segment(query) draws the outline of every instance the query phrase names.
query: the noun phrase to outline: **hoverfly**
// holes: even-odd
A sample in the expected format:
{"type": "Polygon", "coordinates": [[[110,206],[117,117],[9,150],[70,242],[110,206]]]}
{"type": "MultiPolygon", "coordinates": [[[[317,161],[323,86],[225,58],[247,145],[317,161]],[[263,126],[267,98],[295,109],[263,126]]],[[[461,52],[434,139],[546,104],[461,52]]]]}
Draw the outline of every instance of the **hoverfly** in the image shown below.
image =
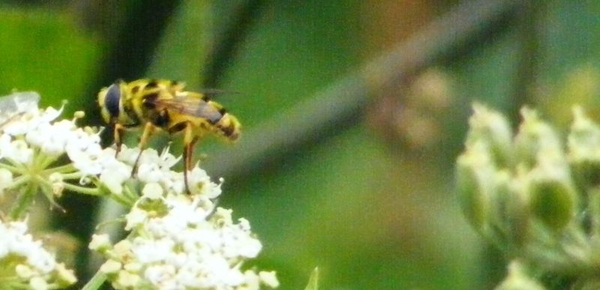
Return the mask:
{"type": "Polygon", "coordinates": [[[194,145],[203,137],[208,134],[217,135],[229,140],[234,141],[239,138],[241,126],[236,117],[228,113],[223,106],[211,100],[207,94],[185,91],[183,83],[169,80],[141,79],[126,83],[120,80],[101,90],[98,95],[98,101],[103,119],[109,124],[114,126],[114,138],[117,154],[119,153],[123,138],[124,131],[128,128],[144,127],[140,142],[140,152],[134,164],[134,172],[142,152],[145,148],[150,137],[156,129],[161,129],[170,134],[183,133],[184,148],[183,152],[184,172],[184,179],[186,190],[189,194],[187,171],[192,169],[192,156],[194,145]]]}

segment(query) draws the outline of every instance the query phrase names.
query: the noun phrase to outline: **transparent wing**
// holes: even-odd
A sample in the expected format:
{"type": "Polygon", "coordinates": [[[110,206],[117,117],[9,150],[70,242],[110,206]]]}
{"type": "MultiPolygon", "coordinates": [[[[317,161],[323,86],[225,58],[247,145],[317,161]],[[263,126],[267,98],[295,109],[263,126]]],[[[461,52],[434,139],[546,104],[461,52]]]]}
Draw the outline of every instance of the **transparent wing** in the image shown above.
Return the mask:
{"type": "Polygon", "coordinates": [[[200,89],[194,91],[202,94],[210,98],[216,97],[218,95],[225,95],[240,94],[240,92],[227,90],[215,89],[200,89]]]}
{"type": "Polygon", "coordinates": [[[0,97],[0,124],[7,122],[11,118],[17,115],[25,113],[37,109],[40,98],[39,94],[35,92],[16,92],[11,95],[0,97]]]}
{"type": "Polygon", "coordinates": [[[181,96],[177,96],[171,99],[160,99],[156,101],[156,106],[159,108],[166,108],[169,110],[179,113],[196,117],[208,119],[212,123],[218,122],[223,116],[222,111],[214,105],[196,96],[186,95],[181,96]]]}

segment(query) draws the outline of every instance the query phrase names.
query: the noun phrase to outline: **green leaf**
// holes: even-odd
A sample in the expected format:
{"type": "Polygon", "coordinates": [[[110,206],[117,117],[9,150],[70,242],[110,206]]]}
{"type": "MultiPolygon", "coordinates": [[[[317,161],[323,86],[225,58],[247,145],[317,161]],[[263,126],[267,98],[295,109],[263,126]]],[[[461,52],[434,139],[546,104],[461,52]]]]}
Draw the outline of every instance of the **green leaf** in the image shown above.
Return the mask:
{"type": "Polygon", "coordinates": [[[318,290],[318,281],[319,271],[318,267],[315,267],[315,268],[312,272],[305,290],[318,290]]]}

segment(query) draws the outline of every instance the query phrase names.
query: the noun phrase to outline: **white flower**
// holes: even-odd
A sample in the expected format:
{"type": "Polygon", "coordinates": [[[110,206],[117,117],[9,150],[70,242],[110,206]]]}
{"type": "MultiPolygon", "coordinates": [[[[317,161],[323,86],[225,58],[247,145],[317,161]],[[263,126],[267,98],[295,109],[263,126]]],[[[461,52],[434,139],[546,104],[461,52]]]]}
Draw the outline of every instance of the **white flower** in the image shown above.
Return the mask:
{"type": "MultiPolygon", "coordinates": [[[[170,154],[167,149],[159,153],[153,149],[129,148],[122,144],[118,155],[114,148],[101,148],[99,134],[94,129],[78,127],[75,121],[84,115],[79,111],[72,120],[56,120],[63,110],[37,108],[38,95],[16,94],[0,100],[0,195],[8,193],[25,194],[43,192],[51,202],[66,189],[87,194],[108,196],[131,209],[125,216],[125,229],[132,232],[126,238],[112,245],[106,235],[95,235],[89,247],[105,256],[107,260],[100,268],[116,289],[258,289],[261,284],[271,287],[278,284],[274,274],[270,276],[244,268],[246,261],[257,256],[263,246],[252,233],[249,222],[243,218],[233,222],[231,210],[216,208],[214,201],[221,193],[222,179],[217,184],[197,165],[187,173],[187,185],[183,173],[172,169],[181,159],[170,154]],[[65,156],[71,159],[69,163],[63,162],[65,156]]],[[[76,281],[73,273],[55,261],[53,254],[44,250],[40,241],[34,241],[23,222],[4,223],[0,221],[0,273],[10,273],[24,281],[21,288],[48,289],[68,286],[76,281]]],[[[24,219],[29,204],[20,204],[11,213],[11,220],[24,219]]],[[[30,203],[33,198],[15,198],[30,203]]]]}
{"type": "MultiPolygon", "coordinates": [[[[132,231],[126,240],[121,241],[111,249],[102,252],[108,259],[103,269],[116,289],[135,288],[178,289],[259,289],[260,285],[275,287],[279,284],[273,272],[257,272],[242,269],[245,261],[258,255],[262,247],[260,241],[252,234],[249,222],[241,218],[236,224],[231,217],[232,211],[220,208],[215,209],[212,215],[214,204],[204,195],[189,195],[168,193],[158,197],[159,193],[165,192],[158,183],[149,183],[143,189],[144,194],[126,216],[127,222],[126,228],[132,231]]],[[[206,186],[211,179],[205,179],[206,186]]],[[[217,185],[212,189],[220,191],[217,185]]]]}
{"type": "Polygon", "coordinates": [[[35,108],[31,108],[28,112],[21,114],[14,115],[20,117],[10,121],[2,127],[3,132],[10,135],[15,136],[23,136],[31,131],[36,130],[41,126],[50,123],[58,117],[62,111],[62,107],[59,111],[50,107],[44,110],[38,109],[36,105],[35,108]]]}
{"type": "Polygon", "coordinates": [[[123,185],[127,180],[131,178],[132,167],[117,161],[113,159],[108,158],[103,162],[99,178],[100,183],[107,187],[110,192],[118,195],[122,194],[123,189],[123,185]]]}
{"type": "Polygon", "coordinates": [[[29,147],[27,143],[22,140],[13,140],[9,145],[9,147],[4,150],[4,154],[5,158],[9,160],[13,164],[17,164],[19,163],[25,165],[31,165],[33,158],[33,149],[29,147]]]}
{"type": "Polygon", "coordinates": [[[259,273],[259,277],[262,283],[272,288],[276,288],[279,286],[279,282],[276,277],[276,273],[273,271],[262,271],[259,273]]]}
{"type": "Polygon", "coordinates": [[[151,148],[143,151],[138,164],[137,176],[140,181],[147,183],[157,182],[164,186],[166,191],[177,192],[183,192],[185,187],[182,173],[172,171],[171,168],[182,158],[177,158],[165,150],[159,155],[157,151],[151,148]]]}
{"type": "Polygon", "coordinates": [[[4,192],[5,189],[10,186],[13,181],[13,175],[11,171],[7,169],[1,168],[0,169],[0,198],[4,192]]]}
{"type": "Polygon", "coordinates": [[[192,170],[189,174],[189,183],[190,191],[194,194],[199,194],[205,196],[206,198],[213,199],[217,198],[221,193],[220,184],[216,184],[211,182],[210,178],[206,172],[202,169],[196,166],[192,170]]]}
{"type": "Polygon", "coordinates": [[[5,278],[13,276],[13,278],[20,277],[19,281],[23,281],[22,288],[26,288],[27,284],[36,289],[43,289],[43,285],[55,283],[66,286],[76,282],[74,275],[61,264],[56,262],[54,255],[43,248],[41,242],[33,240],[33,238],[27,231],[27,226],[25,222],[0,222],[0,263],[0,270],[5,278]]]}
{"type": "Polygon", "coordinates": [[[117,271],[120,271],[122,267],[122,264],[119,262],[115,260],[108,260],[100,267],[99,271],[100,271],[106,274],[115,274],[119,272],[117,271]]]}
{"type": "Polygon", "coordinates": [[[89,248],[93,250],[102,251],[112,247],[109,237],[107,234],[94,234],[91,241],[89,245],[89,248]]]}
{"type": "MultiPolygon", "coordinates": [[[[66,187],[73,191],[79,191],[94,195],[94,191],[76,184],[77,179],[83,183],[89,183],[89,176],[95,177],[103,170],[106,157],[102,152],[99,142],[98,134],[92,130],[79,128],[75,123],[76,119],[70,120],[56,120],[62,111],[51,108],[41,109],[37,107],[38,94],[33,93],[15,93],[0,99],[0,120],[3,120],[0,127],[0,168],[11,171],[12,178],[3,172],[1,178],[8,182],[0,184],[0,194],[4,194],[7,188],[15,188],[10,193],[21,194],[28,192],[42,192],[53,204],[55,196],[60,196],[66,187]],[[66,154],[74,162],[70,164],[62,164],[61,157],[66,154]]],[[[16,220],[21,219],[25,216],[28,205],[19,205],[24,210],[13,213],[12,219],[16,220]]],[[[34,200],[29,197],[25,200],[34,200]]]]}
{"type": "Polygon", "coordinates": [[[142,190],[142,195],[143,197],[151,200],[158,199],[162,197],[164,193],[163,188],[157,183],[147,183],[142,190]]]}
{"type": "Polygon", "coordinates": [[[100,173],[103,167],[103,162],[110,161],[106,159],[115,160],[114,156],[109,157],[110,155],[104,152],[100,145],[100,139],[98,134],[92,134],[80,128],[72,131],[65,145],[66,153],[73,162],[74,166],[80,170],[85,174],[90,175],[96,175],[100,173]]]}

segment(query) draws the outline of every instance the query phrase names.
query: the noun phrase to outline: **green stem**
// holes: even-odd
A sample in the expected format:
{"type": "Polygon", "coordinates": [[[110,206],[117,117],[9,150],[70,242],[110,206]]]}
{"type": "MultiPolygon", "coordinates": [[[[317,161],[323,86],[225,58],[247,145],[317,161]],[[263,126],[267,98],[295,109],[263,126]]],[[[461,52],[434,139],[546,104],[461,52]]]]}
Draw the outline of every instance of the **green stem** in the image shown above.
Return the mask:
{"type": "Polygon", "coordinates": [[[64,183],[64,188],[73,191],[89,195],[97,196],[101,195],[101,192],[96,188],[83,187],[75,185],[68,183],[64,183]]]}
{"type": "Polygon", "coordinates": [[[590,236],[594,237],[598,237],[600,234],[600,188],[595,187],[588,190],[589,206],[588,206],[591,225],[591,231],[590,236]]]}
{"type": "Polygon", "coordinates": [[[77,171],[78,172],[75,172],[63,174],[62,175],[63,180],[68,180],[81,179],[82,175],[81,172],[77,171]]]}
{"type": "Polygon", "coordinates": [[[126,182],[123,186],[123,190],[121,194],[119,195],[111,194],[112,198],[130,208],[134,205],[136,201],[140,198],[141,194],[135,190],[136,187],[135,182],[131,182],[131,179],[130,182],[126,182]]]}
{"type": "Polygon", "coordinates": [[[12,184],[9,186],[12,188],[18,188],[23,184],[31,181],[31,177],[27,175],[21,175],[21,176],[14,178],[12,184]]]}
{"type": "Polygon", "coordinates": [[[99,289],[103,285],[106,280],[107,276],[99,271],[86,283],[86,285],[81,289],[84,290],[95,290],[99,289]]]}
{"type": "Polygon", "coordinates": [[[0,168],[9,170],[10,171],[14,173],[15,172],[19,172],[19,169],[17,167],[4,163],[0,163],[0,168]]]}
{"type": "Polygon", "coordinates": [[[111,198],[120,204],[124,206],[129,209],[130,209],[133,207],[133,203],[129,200],[120,196],[116,195],[112,194],[114,195],[111,195],[111,198]]]}
{"type": "Polygon", "coordinates": [[[98,194],[96,195],[105,195],[127,208],[131,208],[137,199],[132,199],[128,197],[125,193],[125,190],[128,188],[125,186],[122,194],[115,194],[109,191],[105,186],[100,183],[96,183],[98,194]]]}
{"type": "Polygon", "coordinates": [[[18,197],[11,210],[10,215],[11,220],[21,220],[24,218],[34,199],[38,188],[37,183],[31,182],[25,187],[23,191],[18,194],[18,197]]]}
{"type": "Polygon", "coordinates": [[[41,149],[38,149],[34,158],[38,157],[37,158],[37,162],[34,163],[38,164],[38,168],[43,169],[48,167],[54,162],[57,160],[57,157],[54,157],[41,152],[41,149]]]}
{"type": "Polygon", "coordinates": [[[73,165],[72,163],[69,163],[64,165],[50,168],[46,169],[45,171],[49,173],[60,172],[76,171],[77,170],[73,165]]]}

